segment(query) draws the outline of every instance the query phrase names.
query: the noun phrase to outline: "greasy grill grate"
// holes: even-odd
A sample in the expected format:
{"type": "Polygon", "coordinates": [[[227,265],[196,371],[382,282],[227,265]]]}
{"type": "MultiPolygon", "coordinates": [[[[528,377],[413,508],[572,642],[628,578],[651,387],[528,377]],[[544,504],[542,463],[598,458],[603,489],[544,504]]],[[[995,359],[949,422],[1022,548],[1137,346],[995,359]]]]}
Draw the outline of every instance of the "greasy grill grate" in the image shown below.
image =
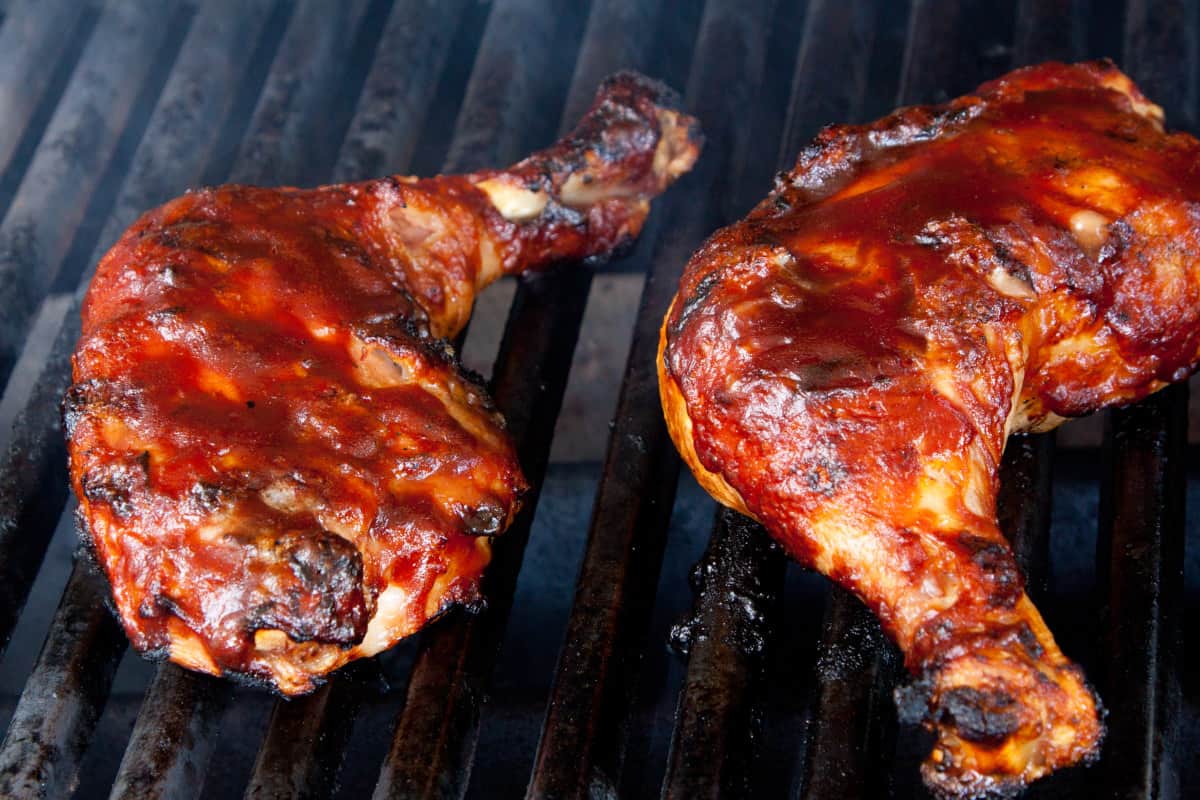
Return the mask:
{"type": "MultiPolygon", "coordinates": [[[[683,567],[669,538],[709,507],[685,478],[676,503],[680,465],[661,421],[653,363],[659,325],[686,257],[713,228],[742,214],[822,123],[876,117],[895,104],[943,99],[1022,62],[1114,55],[1180,128],[1193,124],[1197,100],[1197,8],[1170,0],[1029,0],[1002,2],[815,0],[799,5],[761,0],[603,0],[566,4],[543,0],[295,0],[0,0],[0,379],[7,382],[0,417],[13,427],[0,468],[0,653],[38,607],[22,610],[36,581],[49,581],[51,537],[69,506],[57,405],[68,379],[82,293],[98,256],[144,210],[200,182],[312,183],[402,172],[456,171],[513,161],[577,119],[603,75],[628,66],[667,78],[704,123],[708,144],[697,169],[659,204],[634,255],[595,269],[602,274],[647,274],[585,543],[578,535],[574,600],[527,647],[559,653],[533,698],[490,688],[499,663],[526,663],[505,628],[538,611],[518,582],[540,578],[520,570],[550,465],[551,446],[596,270],[580,265],[518,283],[491,379],[535,491],[514,526],[499,540],[485,586],[490,608],[478,616],[455,613],[386,657],[352,666],[310,697],[283,703],[163,664],[147,675],[104,606],[105,586],[87,563],[75,565],[20,696],[0,699],[9,728],[0,750],[0,796],[224,797],[430,797],[545,797],[798,795],[807,798],[922,797],[914,764],[924,748],[914,731],[898,730],[889,692],[901,673],[895,653],[858,601],[788,567],[754,524],[721,511],[694,577],[695,605],[672,636],[685,661],[661,659],[664,610],[694,604],[670,591],[683,567]],[[505,755],[505,715],[526,706],[534,723],[505,755]],[[121,672],[130,678],[145,694],[113,693],[121,672]]],[[[1197,684],[1184,669],[1184,607],[1198,600],[1184,583],[1187,389],[1180,386],[1110,417],[1103,462],[1042,436],[1012,441],[1005,460],[1004,525],[1060,640],[1083,661],[1111,711],[1109,738],[1100,764],[1046,781],[1035,796],[1181,797],[1196,780],[1197,684]],[[1082,560],[1104,613],[1097,616],[1056,585],[1074,583],[1082,560]],[[1065,529],[1086,529],[1097,555],[1079,558],[1055,545],[1065,529]],[[1087,500],[1102,482],[1099,513],[1087,500]]]]}

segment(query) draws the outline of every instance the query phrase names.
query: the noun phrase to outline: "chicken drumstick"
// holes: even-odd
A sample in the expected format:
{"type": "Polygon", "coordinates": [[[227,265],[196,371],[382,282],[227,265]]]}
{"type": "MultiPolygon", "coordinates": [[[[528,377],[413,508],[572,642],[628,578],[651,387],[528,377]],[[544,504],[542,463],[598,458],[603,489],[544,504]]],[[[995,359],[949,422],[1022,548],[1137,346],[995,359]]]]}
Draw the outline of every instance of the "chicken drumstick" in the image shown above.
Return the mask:
{"type": "Polygon", "coordinates": [[[1009,433],[1045,429],[1105,406],[1136,400],[1192,373],[1200,356],[1200,143],[1187,134],[1164,134],[1161,113],[1109,62],[1073,65],[1049,64],[1014,72],[946,105],[903,109],[871,125],[828,127],[748,218],[719,232],[691,259],[662,330],[659,384],[672,437],[698,478],[717,499],[760,520],[794,557],[850,588],[872,608],[901,648],[916,681],[896,694],[902,716],[923,721],[939,737],[923,774],[946,797],[1012,792],[1044,774],[1094,756],[1103,733],[1098,703],[1078,668],[1063,655],[1030,599],[997,522],[998,465],[1009,433]]]}

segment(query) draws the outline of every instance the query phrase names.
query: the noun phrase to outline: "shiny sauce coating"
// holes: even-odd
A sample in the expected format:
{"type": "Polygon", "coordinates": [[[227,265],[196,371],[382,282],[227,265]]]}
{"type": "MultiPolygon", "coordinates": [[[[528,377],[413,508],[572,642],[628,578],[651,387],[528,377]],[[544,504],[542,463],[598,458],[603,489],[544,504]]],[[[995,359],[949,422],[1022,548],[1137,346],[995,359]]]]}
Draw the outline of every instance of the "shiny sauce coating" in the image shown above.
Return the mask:
{"type": "Polygon", "coordinates": [[[477,292],[499,277],[609,254],[638,235],[653,199],[693,165],[701,143],[695,120],[676,110],[670,89],[630,72],[605,80],[590,111],[569,135],[507,169],[425,179],[398,177],[307,190],[229,186],[193,192],[144,215],[104,257],[89,288],[64,417],[82,533],[111,582],[117,609],[135,648],[202,671],[260,681],[287,695],[310,691],[328,672],[351,659],[372,655],[412,633],[453,604],[479,605],[481,574],[490,557],[490,538],[505,531],[527,486],[502,419],[476,378],[460,367],[447,341],[465,326],[477,292]]]}
{"type": "Polygon", "coordinates": [[[1192,373],[1200,346],[1200,147],[1191,135],[1163,133],[1161,113],[1109,62],[1074,65],[1050,64],[1019,70],[942,106],[906,108],[869,125],[827,127],[749,217],[715,234],[690,261],[663,329],[660,380],[669,427],[688,464],[715,497],[758,518],[793,556],[853,590],[875,611],[918,677],[900,710],[940,734],[925,777],[945,795],[1012,790],[1049,771],[1094,755],[1102,732],[1096,700],[1025,595],[1021,575],[996,521],[999,461],[1010,432],[1050,429],[1068,417],[1135,400],[1192,373]]]}
{"type": "Polygon", "coordinates": [[[81,498],[104,507],[96,544],[118,590],[127,586],[140,649],[169,647],[175,618],[202,632],[216,664],[237,665],[253,661],[256,644],[246,631],[281,630],[294,640],[351,646],[362,640],[382,590],[403,585],[413,627],[451,602],[470,602],[489,552],[484,538],[504,528],[524,485],[515,454],[487,397],[427,333],[460,284],[474,286],[474,258],[418,283],[420,303],[387,242],[383,221],[396,191],[416,194],[419,188],[387,181],[348,188],[290,191],[230,187],[193,193],[145,217],[103,262],[84,311],[84,336],[75,356],[77,383],[67,401],[81,498]]]}

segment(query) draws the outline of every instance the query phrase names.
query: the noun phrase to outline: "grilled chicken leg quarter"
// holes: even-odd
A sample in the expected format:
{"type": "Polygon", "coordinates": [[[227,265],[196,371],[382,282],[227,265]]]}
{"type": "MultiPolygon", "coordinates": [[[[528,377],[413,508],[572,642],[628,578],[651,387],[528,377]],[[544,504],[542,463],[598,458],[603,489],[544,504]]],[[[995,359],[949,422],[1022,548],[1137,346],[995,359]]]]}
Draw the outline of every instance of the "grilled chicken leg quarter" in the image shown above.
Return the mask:
{"type": "Polygon", "coordinates": [[[102,260],[87,296],[64,417],[80,523],[111,583],[117,610],[134,647],[206,673],[241,676],[292,695],[309,691],[333,668],[389,647],[456,603],[476,603],[480,575],[490,557],[490,540],[511,521],[526,485],[502,419],[476,380],[464,373],[443,340],[464,328],[477,292],[500,276],[609,253],[639,233],[652,199],[692,166],[700,146],[696,121],[677,111],[666,88],[627,72],[606,81],[591,110],[569,137],[507,170],[425,179],[401,177],[307,190],[229,186],[190,193],[143,216],[102,260]]]}
{"type": "Polygon", "coordinates": [[[717,499],[760,520],[793,556],[852,590],[872,608],[902,649],[916,681],[896,694],[902,716],[921,720],[937,733],[937,743],[923,770],[927,782],[945,797],[1012,792],[1049,771],[1093,757],[1103,735],[1099,706],[1078,668],[1063,655],[1031,601],[997,522],[998,465],[1009,433],[1042,430],[1105,406],[1137,400],[1193,372],[1200,345],[1200,143],[1187,134],[1164,134],[1161,111],[1109,62],[1074,65],[1049,64],[1017,71],[942,106],[903,109],[871,125],[828,127],[748,218],[715,234],[691,260],[661,332],[660,387],[671,434],[696,476],[717,499]]]}

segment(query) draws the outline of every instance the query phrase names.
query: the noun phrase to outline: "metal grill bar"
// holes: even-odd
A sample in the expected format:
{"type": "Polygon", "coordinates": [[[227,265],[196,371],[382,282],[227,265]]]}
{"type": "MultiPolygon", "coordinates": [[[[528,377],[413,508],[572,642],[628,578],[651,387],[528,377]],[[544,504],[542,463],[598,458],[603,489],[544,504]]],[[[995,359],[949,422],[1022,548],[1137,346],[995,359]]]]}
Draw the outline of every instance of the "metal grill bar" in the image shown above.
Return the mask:
{"type": "MultiPolygon", "coordinates": [[[[451,40],[465,10],[466,1],[402,0],[392,8],[352,122],[333,171],[335,181],[364,179],[407,169],[440,74],[449,54],[451,40]],[[412,25],[413,19],[423,20],[420,27],[412,25]]],[[[374,674],[378,667],[371,661],[370,667],[354,664],[330,678],[330,682],[305,698],[277,701],[245,795],[249,799],[316,797],[327,795],[343,756],[343,748],[366,690],[362,685],[366,673],[374,674]]]]}
{"type": "MultiPolygon", "coordinates": [[[[700,633],[693,633],[684,686],[680,694],[672,756],[664,787],[664,796],[679,797],[726,792],[749,792],[751,748],[757,721],[750,711],[761,690],[763,648],[769,627],[758,616],[731,613],[729,596],[760,595],[749,608],[773,606],[782,590],[783,555],[769,546],[765,530],[724,510],[718,516],[708,553],[698,569],[712,572],[702,579],[692,623],[700,633]],[[744,650],[745,643],[754,643],[758,649],[744,650]],[[723,724],[708,724],[714,717],[723,724]]],[[[865,2],[817,2],[809,6],[799,52],[795,64],[787,119],[776,167],[787,170],[804,142],[826,121],[847,119],[858,113],[864,97],[875,26],[876,5],[865,2]]]]}
{"type": "MultiPolygon", "coordinates": [[[[8,479],[27,472],[57,476],[44,484],[25,487],[19,501],[28,505],[40,501],[50,486],[63,488],[47,506],[40,526],[20,525],[18,535],[48,541],[65,494],[65,461],[58,424],[57,404],[69,381],[69,353],[78,337],[80,304],[88,278],[106,247],[146,208],[161,202],[195,182],[216,139],[217,127],[202,122],[226,117],[233,88],[242,76],[271,4],[266,0],[248,3],[237,0],[208,0],[183,45],[177,63],[150,120],[127,177],[41,374],[17,422],[14,447],[3,463],[2,499],[9,503],[19,499],[9,493],[15,482],[8,479]]],[[[56,787],[76,774],[86,743],[106,700],[115,666],[126,646],[126,639],[102,601],[107,593],[99,576],[86,566],[76,566],[64,595],[63,608],[88,608],[87,604],[70,599],[95,595],[89,614],[110,616],[110,624],[53,624],[43,654],[25,689],[0,754],[0,793],[26,795],[26,776],[61,775],[57,782],[41,780],[41,796],[57,796],[56,787]],[[56,658],[72,665],[70,671],[56,668],[56,658]],[[54,745],[54,739],[70,740],[79,746],[54,745]]]]}
{"type": "Polygon", "coordinates": [[[80,560],[75,566],[51,625],[50,632],[13,717],[0,752],[0,796],[12,798],[67,797],[76,786],[79,765],[106,700],[119,661],[126,648],[125,636],[106,604],[107,586],[89,563],[80,560]]]}
{"type": "Polygon", "coordinates": [[[333,171],[333,180],[337,182],[370,179],[408,169],[429,108],[434,100],[437,83],[449,56],[454,33],[460,24],[469,0],[398,0],[391,10],[355,113],[333,171]]]}
{"type": "Polygon", "coordinates": [[[597,86],[609,75],[621,69],[648,69],[652,61],[656,24],[662,9],[662,0],[595,0],[589,15],[561,122],[560,132],[565,132],[586,113],[591,103],[597,86]]]}
{"type": "MultiPolygon", "coordinates": [[[[477,734],[482,694],[497,657],[550,448],[550,444],[593,275],[587,267],[576,265],[520,282],[508,321],[493,377],[493,393],[517,444],[524,471],[534,489],[515,522],[495,544],[493,561],[483,579],[489,608],[480,616],[454,619],[427,633],[411,676],[407,699],[377,785],[375,797],[459,796],[466,787],[477,734]]],[[[603,2],[592,9],[560,129],[569,129],[587,106],[598,83],[607,74],[629,64],[619,62],[636,43],[615,44],[624,31],[611,23],[626,13],[619,3],[603,2]]],[[[469,127],[451,148],[450,162],[454,162],[478,133],[469,127]]],[[[467,106],[459,122],[474,125],[506,113],[504,108],[481,117],[467,106]]],[[[489,76],[478,61],[467,103],[478,96],[476,75],[489,76]]],[[[500,31],[524,21],[502,19],[500,31]]],[[[545,14],[540,7],[525,7],[522,14],[545,14]]],[[[510,160],[516,154],[497,154],[497,164],[510,160]]],[[[481,59],[490,52],[486,45],[480,48],[481,59]]],[[[500,93],[501,86],[491,86],[490,93],[500,93]]]]}
{"type": "MultiPolygon", "coordinates": [[[[1110,710],[1110,726],[1098,775],[1106,790],[1118,797],[1168,798],[1179,797],[1181,757],[1176,751],[1180,697],[1181,611],[1183,598],[1185,454],[1188,386],[1178,384],[1135,406],[1113,411],[1105,442],[1113,454],[1113,471],[1103,499],[1097,562],[1103,590],[1107,592],[1108,628],[1103,697],[1110,710]]],[[[1132,0],[1126,9],[1125,66],[1135,82],[1165,108],[1172,125],[1190,125],[1195,121],[1197,36],[1194,8],[1172,0],[1132,0]]]]}
{"type": "Polygon", "coordinates": [[[147,692],[110,795],[110,800],[155,800],[160,797],[175,800],[198,796],[203,785],[203,777],[222,713],[231,696],[228,684],[216,678],[187,671],[172,664],[164,664],[157,672],[147,692]]]}
{"type": "Polygon", "coordinates": [[[1148,97],[1164,107],[1170,126],[1180,128],[1191,128],[1195,125],[1198,84],[1196,77],[1198,54],[1196,8],[1186,0],[1129,0],[1126,8],[1124,50],[1125,67],[1130,75],[1148,97]]]}
{"type": "Polygon", "coordinates": [[[672,632],[688,654],[687,672],[679,696],[674,735],[661,797],[667,799],[738,797],[755,795],[751,770],[758,744],[756,735],[759,723],[756,705],[760,699],[764,656],[772,626],[771,613],[781,594],[786,558],[759,525],[727,509],[718,513],[708,551],[693,573],[698,595],[694,617],[672,632]]]}
{"type": "Polygon", "coordinates": [[[382,680],[375,660],[353,662],[341,670],[338,675],[314,694],[294,701],[278,701],[272,711],[266,736],[260,749],[244,797],[248,800],[300,800],[327,797],[332,793],[336,776],[355,718],[365,696],[378,689],[382,680]]]}
{"type": "Polygon", "coordinates": [[[1007,443],[1000,471],[1000,488],[997,505],[1000,526],[1011,546],[1026,581],[1026,590],[1036,603],[1044,596],[1049,563],[1049,533],[1051,513],[1051,469],[1054,450],[1054,433],[1013,436],[1007,443]]]}
{"type": "Polygon", "coordinates": [[[70,58],[74,36],[64,34],[63,23],[77,15],[85,30],[89,30],[89,12],[80,13],[78,0],[23,0],[6,13],[0,33],[0,52],[6,55],[0,65],[0,108],[5,109],[4,118],[0,123],[0,175],[12,168],[16,171],[20,165],[12,163],[19,144],[40,103],[51,85],[54,72],[50,65],[58,63],[60,58],[70,58]]]}
{"type": "Polygon", "coordinates": [[[272,73],[260,96],[245,140],[228,178],[231,183],[264,184],[279,182],[306,184],[327,178],[329,162],[335,152],[329,138],[327,107],[341,90],[342,67],[349,58],[356,34],[367,10],[368,0],[341,0],[339,14],[330,14],[328,5],[301,3],[296,10],[272,68],[272,73]]]}
{"type": "MultiPolygon", "coordinates": [[[[96,34],[107,38],[88,47],[26,175],[26,179],[0,229],[0,301],[7,310],[0,325],[0,381],[6,381],[15,362],[17,349],[39,298],[25,297],[20,286],[30,273],[55,273],[72,235],[81,222],[88,191],[96,185],[96,175],[118,140],[117,133],[134,101],[138,81],[127,87],[116,72],[126,68],[136,77],[148,70],[161,39],[146,31],[154,26],[145,19],[130,20],[115,12],[102,18],[96,34]],[[108,134],[91,129],[117,125],[117,130],[108,134]]],[[[33,431],[17,428],[13,445],[30,444],[29,449],[11,449],[0,471],[0,654],[5,648],[39,566],[66,495],[66,487],[54,465],[62,463],[63,442],[43,427],[33,431]]],[[[136,17],[140,6],[131,4],[127,11],[136,17]]],[[[60,394],[51,401],[50,409],[56,409],[60,394]]]]}
{"type": "Polygon", "coordinates": [[[816,696],[807,734],[802,799],[821,800],[828,798],[872,798],[886,795],[888,777],[885,765],[890,757],[896,730],[896,716],[890,690],[899,672],[900,659],[895,647],[887,640],[874,616],[854,595],[835,585],[830,592],[816,664],[816,696]]]}
{"type": "Polygon", "coordinates": [[[530,116],[544,116],[545,106],[538,102],[552,98],[551,55],[555,50],[555,21],[558,16],[552,8],[534,0],[507,0],[496,3],[489,17],[443,169],[446,174],[463,173],[512,163],[545,138],[530,120],[530,116]]]}
{"type": "Polygon", "coordinates": [[[1086,33],[1085,16],[1089,0],[1020,0],[1017,7],[1014,37],[1013,62],[1015,66],[1030,64],[1049,59],[1055,59],[1067,61],[1079,58],[1086,50],[1086,33]]]}
{"type": "Polygon", "coordinates": [[[1099,569],[1108,597],[1108,630],[1103,697],[1110,711],[1110,727],[1103,751],[1101,779],[1115,797],[1170,798],[1179,796],[1179,757],[1174,750],[1179,698],[1178,676],[1183,578],[1184,444],[1186,432],[1187,386],[1172,387],[1133,407],[1113,411],[1110,438],[1114,461],[1106,512],[1102,517],[1098,551],[1099,569]]]}
{"type": "Polygon", "coordinates": [[[777,160],[778,168],[785,171],[794,164],[798,154],[822,125],[859,118],[867,87],[869,62],[875,39],[877,4],[868,0],[814,0],[809,6],[792,79],[792,98],[777,160]]]}
{"type": "MultiPolygon", "coordinates": [[[[231,172],[242,182],[297,183],[303,173],[326,174],[335,152],[336,142],[323,140],[319,149],[303,146],[300,141],[308,136],[301,122],[325,115],[335,94],[343,89],[340,69],[348,60],[367,9],[366,0],[345,3],[338,24],[330,24],[328,6],[316,0],[300,2],[292,16],[259,99],[241,154],[231,172]]],[[[113,797],[174,796],[177,791],[198,792],[212,743],[208,741],[232,692],[230,686],[168,664],[161,666],[144,701],[113,790],[113,797]],[[183,748],[168,766],[178,774],[163,775],[162,754],[145,743],[168,742],[183,748]],[[163,705],[178,705],[175,713],[163,713],[163,705]]]]}
{"type": "Polygon", "coordinates": [[[705,154],[685,183],[690,189],[688,202],[668,197],[665,217],[670,233],[655,249],[638,316],[589,533],[589,537],[527,796],[572,797],[598,792],[617,793],[624,744],[623,724],[630,706],[661,561],[679,466],[660,414],[655,363],[659,322],[672,300],[684,262],[722,212],[723,183],[734,171],[744,147],[733,122],[749,105],[762,74],[771,3],[757,3],[735,8],[733,4],[709,1],[700,24],[688,86],[688,107],[705,122],[705,154]],[[692,198],[704,198],[698,207],[692,198]]]}
{"type": "Polygon", "coordinates": [[[980,57],[985,48],[980,46],[985,40],[1001,45],[1012,41],[1007,34],[1013,21],[1013,9],[1010,4],[996,0],[967,0],[963,2],[945,3],[934,0],[913,0],[901,77],[901,88],[897,103],[937,102],[973,88],[982,80],[1000,72],[1007,65],[1006,50],[998,47],[995,53],[1001,63],[989,65],[982,63],[980,57]],[[986,18],[989,22],[988,30],[980,30],[975,21],[986,18]]]}
{"type": "MultiPolygon", "coordinates": [[[[15,421],[13,440],[0,465],[0,655],[6,648],[44,556],[67,495],[68,487],[64,479],[65,449],[59,430],[58,408],[66,380],[41,398],[44,402],[36,406],[28,405],[15,421]]],[[[75,341],[73,337],[63,349],[53,351],[47,369],[57,375],[69,375],[69,353],[75,341]]],[[[34,386],[34,395],[40,396],[39,390],[49,388],[40,383],[34,386]]]]}
{"type": "Polygon", "coordinates": [[[149,73],[168,34],[186,28],[179,17],[188,10],[178,1],[132,0],[110,4],[99,21],[0,228],[0,303],[7,311],[0,319],[0,381],[7,381],[38,305],[50,288],[73,237],[82,222],[90,198],[119,139],[144,80],[156,77],[149,73]],[[161,24],[165,14],[173,24],[161,24]]]}
{"type": "MultiPolygon", "coordinates": [[[[900,674],[901,660],[894,646],[885,639],[874,616],[850,593],[836,589],[830,595],[820,647],[821,656],[816,669],[816,698],[809,730],[804,773],[804,798],[813,800],[826,797],[876,797],[886,788],[887,775],[880,765],[890,759],[897,722],[889,693],[900,674]]],[[[982,10],[982,3],[944,4],[916,0],[911,11],[898,104],[923,102],[969,90],[984,77],[982,65],[965,61],[979,49],[965,46],[972,35],[968,27],[982,10]]]]}

